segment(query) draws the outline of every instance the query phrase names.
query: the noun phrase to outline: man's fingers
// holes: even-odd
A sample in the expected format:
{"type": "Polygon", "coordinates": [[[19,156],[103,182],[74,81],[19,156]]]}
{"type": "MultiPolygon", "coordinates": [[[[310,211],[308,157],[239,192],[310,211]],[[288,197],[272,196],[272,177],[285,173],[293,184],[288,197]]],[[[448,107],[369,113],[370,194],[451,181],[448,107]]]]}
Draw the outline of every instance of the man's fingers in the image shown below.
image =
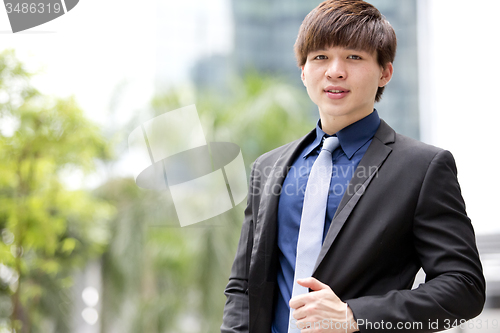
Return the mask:
{"type": "Polygon", "coordinates": [[[304,300],[304,296],[308,295],[307,294],[305,295],[299,295],[291,298],[289,302],[289,304],[290,308],[297,309],[305,305],[306,301],[304,300]]]}
{"type": "Polygon", "coordinates": [[[308,278],[302,279],[298,279],[297,282],[300,285],[304,287],[312,289],[314,291],[318,291],[331,288],[328,285],[324,284],[315,278],[311,277],[308,278]]]}
{"type": "MultiPolygon", "coordinates": [[[[333,292],[329,286],[312,277],[302,279],[298,279],[297,282],[300,285],[310,289],[314,292],[323,290],[327,290],[333,293],[333,292]]],[[[309,294],[304,294],[293,297],[289,302],[289,306],[294,309],[297,309],[303,306],[311,300],[309,300],[311,293],[307,293],[309,294]]]]}
{"type": "Polygon", "coordinates": [[[301,309],[294,309],[292,313],[292,317],[297,320],[301,320],[305,318],[306,317],[305,313],[302,313],[304,312],[299,310],[301,309]]]}

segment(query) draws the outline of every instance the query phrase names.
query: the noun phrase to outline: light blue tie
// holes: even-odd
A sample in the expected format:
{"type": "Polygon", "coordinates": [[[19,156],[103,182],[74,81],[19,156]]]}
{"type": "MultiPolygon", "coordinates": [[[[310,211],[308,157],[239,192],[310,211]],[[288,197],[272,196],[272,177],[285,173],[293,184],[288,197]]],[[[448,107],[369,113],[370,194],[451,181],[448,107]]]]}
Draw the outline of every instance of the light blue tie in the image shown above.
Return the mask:
{"type": "MultiPolygon", "coordinates": [[[[297,279],[307,278],[311,276],[322,246],[322,241],[325,222],[325,217],[332,172],[332,153],[339,145],[339,141],[337,137],[329,137],[324,140],[322,150],[313,165],[307,183],[304,198],[297,247],[296,261],[292,297],[307,293],[308,289],[297,284],[297,279]]],[[[301,331],[293,324],[297,321],[292,318],[293,309],[290,310],[290,318],[289,333],[298,333],[301,331]]]]}

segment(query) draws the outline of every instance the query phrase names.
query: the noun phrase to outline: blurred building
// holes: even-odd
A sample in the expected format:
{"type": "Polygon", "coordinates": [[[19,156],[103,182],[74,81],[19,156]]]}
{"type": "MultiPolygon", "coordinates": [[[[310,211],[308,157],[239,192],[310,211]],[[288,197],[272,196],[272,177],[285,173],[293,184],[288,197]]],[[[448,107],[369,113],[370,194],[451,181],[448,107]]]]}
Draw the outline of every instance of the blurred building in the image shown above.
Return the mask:
{"type": "Polygon", "coordinates": [[[239,74],[249,70],[253,70],[274,75],[279,75],[293,83],[301,85],[300,74],[294,55],[293,48],[300,25],[305,16],[320,2],[316,0],[238,0],[232,2],[235,25],[234,43],[235,47],[233,52],[234,64],[239,74]]]}
{"type": "Polygon", "coordinates": [[[234,25],[233,52],[226,56],[214,56],[203,59],[192,69],[192,80],[200,87],[216,87],[223,90],[230,80],[231,75],[242,75],[250,71],[281,77],[292,84],[303,86],[300,79],[300,71],[297,66],[293,51],[293,46],[301,23],[304,18],[319,2],[315,0],[241,0],[231,2],[234,25]]]}
{"type": "MultiPolygon", "coordinates": [[[[493,308],[500,309],[500,234],[481,234],[477,236],[477,243],[481,258],[484,273],[486,280],[486,290],[487,296],[485,308],[493,308]]],[[[500,321],[500,311],[497,319],[500,321]]],[[[500,324],[498,328],[500,332],[500,324]]]]}
{"type": "Polygon", "coordinates": [[[378,8],[391,24],[394,28],[397,36],[398,42],[396,57],[394,64],[394,72],[392,80],[385,89],[381,102],[375,105],[381,116],[398,132],[416,139],[420,139],[419,95],[419,91],[417,33],[417,0],[396,1],[390,0],[367,0],[378,8]]]}

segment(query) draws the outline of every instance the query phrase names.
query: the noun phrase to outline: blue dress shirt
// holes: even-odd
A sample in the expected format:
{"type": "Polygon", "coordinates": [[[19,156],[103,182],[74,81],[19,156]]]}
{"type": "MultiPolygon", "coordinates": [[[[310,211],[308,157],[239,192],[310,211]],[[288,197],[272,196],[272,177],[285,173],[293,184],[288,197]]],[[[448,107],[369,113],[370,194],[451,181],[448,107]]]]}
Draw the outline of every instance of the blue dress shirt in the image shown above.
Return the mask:
{"type": "MultiPolygon", "coordinates": [[[[293,285],[297,243],[305,190],[308,178],[313,164],[319,155],[321,143],[324,136],[328,136],[321,128],[321,123],[319,119],[316,128],[316,139],[305,148],[294,162],[284,181],[278,207],[277,240],[280,251],[279,258],[280,267],[278,269],[277,280],[279,288],[279,293],[274,315],[272,333],[287,333],[290,309],[288,303],[291,297],[293,285]]],[[[375,109],[370,115],[346,127],[335,134],[339,138],[340,146],[332,153],[333,165],[332,176],[328,198],[323,237],[323,242],[331,223],[331,222],[354,172],[369,146],[380,124],[380,119],[375,109]]]]}

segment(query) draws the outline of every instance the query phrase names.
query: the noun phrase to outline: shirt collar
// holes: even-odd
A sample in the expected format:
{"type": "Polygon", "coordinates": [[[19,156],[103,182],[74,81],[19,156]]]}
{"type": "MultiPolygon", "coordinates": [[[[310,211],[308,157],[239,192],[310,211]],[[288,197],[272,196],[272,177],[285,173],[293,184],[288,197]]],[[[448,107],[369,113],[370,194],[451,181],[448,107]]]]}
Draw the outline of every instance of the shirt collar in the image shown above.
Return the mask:
{"type": "MultiPolygon", "coordinates": [[[[348,126],[337,132],[334,136],[337,136],[339,140],[341,148],[349,159],[367,142],[374,136],[380,124],[380,119],[377,111],[375,108],[374,111],[364,118],[348,126]]],[[[321,129],[321,120],[318,120],[316,127],[316,138],[306,150],[304,153],[303,158],[305,158],[320,145],[323,138],[330,136],[321,129]]]]}

